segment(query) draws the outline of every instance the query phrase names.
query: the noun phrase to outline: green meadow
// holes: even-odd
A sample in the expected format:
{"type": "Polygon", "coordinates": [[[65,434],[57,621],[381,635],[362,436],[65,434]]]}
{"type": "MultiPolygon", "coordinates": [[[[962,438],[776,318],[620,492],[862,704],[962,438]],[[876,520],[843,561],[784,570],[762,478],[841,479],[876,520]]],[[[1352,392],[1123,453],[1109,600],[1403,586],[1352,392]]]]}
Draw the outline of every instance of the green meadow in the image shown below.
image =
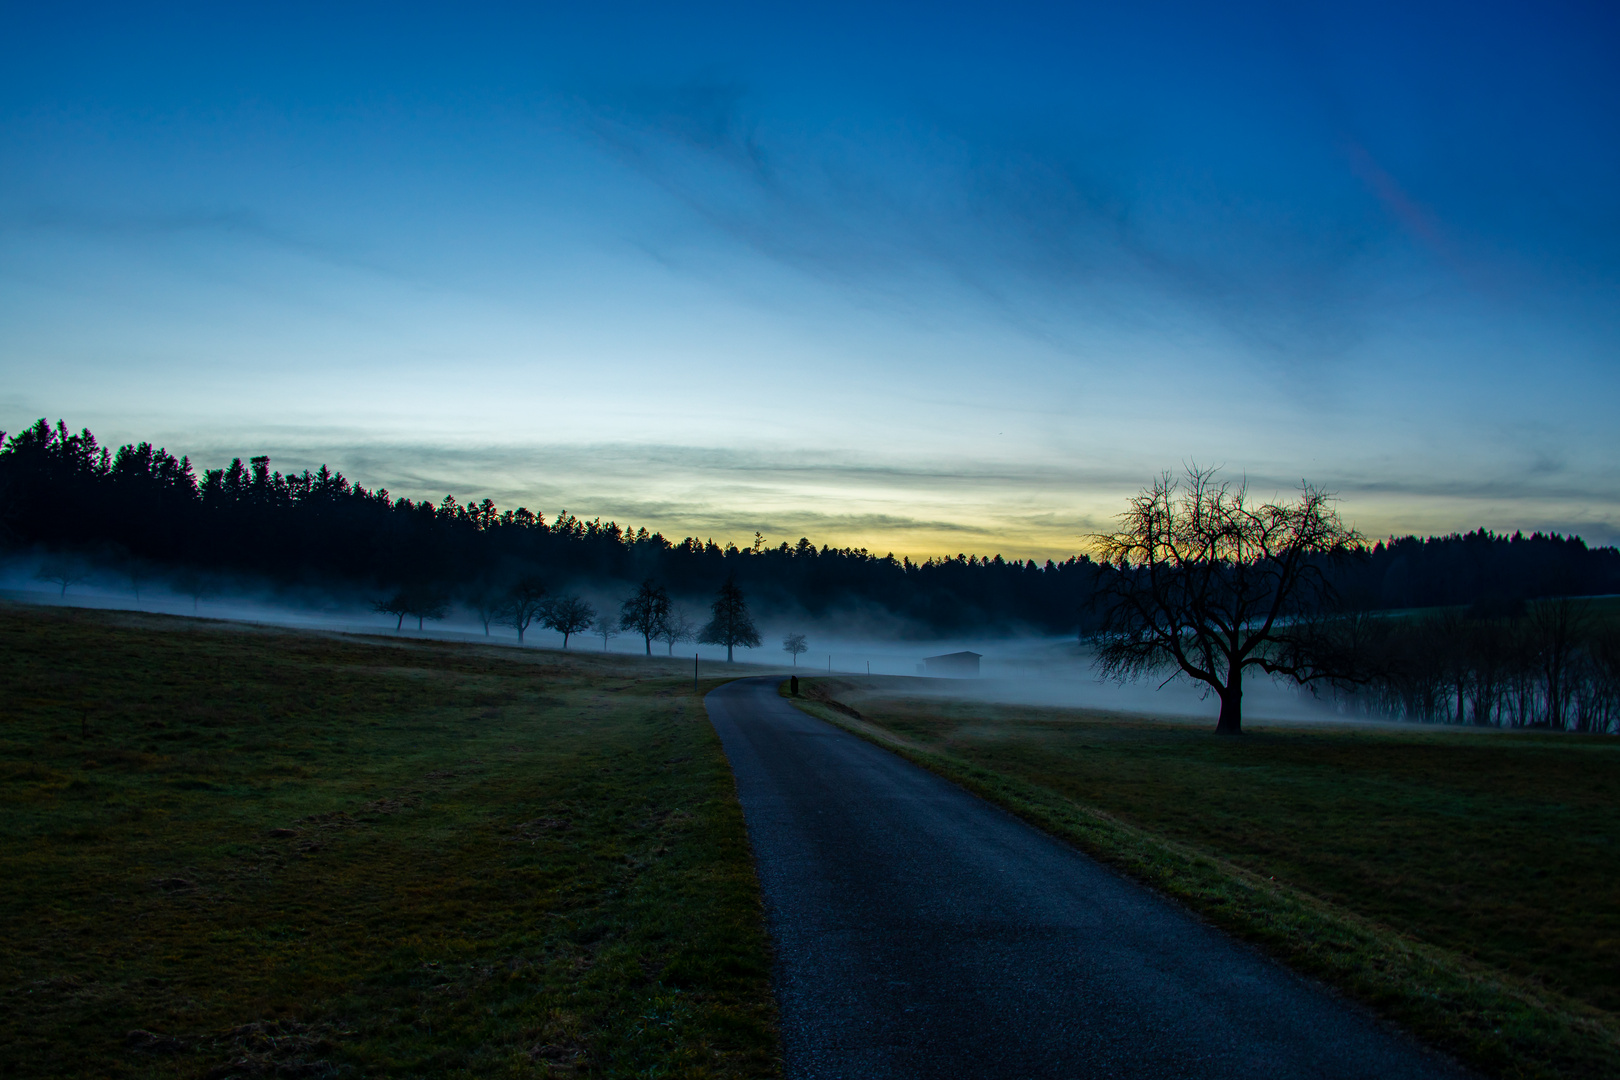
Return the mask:
{"type": "MultiPolygon", "coordinates": [[[[0,605],[0,915],[0,1075],[8,1077],[773,1076],[777,1069],[768,944],[731,774],[683,663],[663,660],[301,632],[124,613],[0,605]]],[[[1383,725],[1253,725],[1242,739],[1214,739],[1207,724],[917,696],[913,680],[809,677],[801,703],[1013,809],[1495,1077],[1620,1076],[1620,741],[1594,736],[1383,725]]]]}
{"type": "Polygon", "coordinates": [[[131,614],[0,605],[0,1021],[0,1074],[7,1077],[560,1076],[756,1077],[777,1072],[768,948],[741,816],[726,762],[684,666],[660,660],[304,633],[131,614]]]}
{"type": "Polygon", "coordinates": [[[1620,1074],[1620,741],[1612,737],[1390,725],[1249,724],[1240,738],[1216,738],[1212,725],[1091,711],[1009,706],[918,693],[923,680],[818,678],[805,680],[803,707],[907,755],[1137,877],[1294,966],[1327,981],[1492,1076],[1609,1078],[1620,1074]]]}

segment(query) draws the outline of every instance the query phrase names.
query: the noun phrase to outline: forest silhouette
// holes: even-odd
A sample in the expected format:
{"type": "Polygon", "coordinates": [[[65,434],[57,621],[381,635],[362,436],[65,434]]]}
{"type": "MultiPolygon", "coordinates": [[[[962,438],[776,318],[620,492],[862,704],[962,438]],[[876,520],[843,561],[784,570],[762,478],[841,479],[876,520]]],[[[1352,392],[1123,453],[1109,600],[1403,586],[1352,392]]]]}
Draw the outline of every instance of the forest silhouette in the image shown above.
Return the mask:
{"type": "MultiPolygon", "coordinates": [[[[816,617],[848,610],[888,612],[918,636],[1029,631],[1047,634],[1085,633],[1098,625],[1099,575],[1118,572],[1078,553],[1060,563],[963,554],[920,561],[848,547],[815,546],[808,538],[769,547],[758,534],[748,546],[660,534],[561,512],[551,519],[522,507],[502,511],[493,502],[419,501],[359,485],[328,469],[283,474],[263,455],[199,472],[191,461],[144,442],[105,449],[88,429],[76,433],[41,419],[0,446],[0,537],[9,549],[76,555],[95,562],[123,560],[149,573],[249,576],[275,583],[385,590],[413,587],[460,599],[539,573],[549,583],[659,581],[676,596],[711,596],[729,579],[745,590],[760,610],[792,608],[816,617]]],[[[1332,566],[1333,585],[1345,605],[1354,610],[1463,606],[1495,610],[1538,598],[1599,595],[1620,591],[1620,551],[1559,534],[1502,535],[1480,530],[1466,534],[1381,541],[1332,566]]]]}

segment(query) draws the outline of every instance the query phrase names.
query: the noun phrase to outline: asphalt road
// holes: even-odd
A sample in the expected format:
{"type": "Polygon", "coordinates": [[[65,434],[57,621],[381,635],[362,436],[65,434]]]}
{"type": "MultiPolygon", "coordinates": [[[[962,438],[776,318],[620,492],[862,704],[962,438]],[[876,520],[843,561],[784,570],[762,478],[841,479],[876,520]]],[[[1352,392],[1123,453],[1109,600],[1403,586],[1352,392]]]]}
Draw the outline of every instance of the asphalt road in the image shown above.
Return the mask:
{"type": "Polygon", "coordinates": [[[1466,1075],[1351,1005],[1194,919],[1183,910],[993,806],[886,751],[797,710],[777,695],[777,678],[731,682],[706,696],[707,709],[734,770],[767,907],[788,1078],[1017,1078],[1142,1077],[1439,1078],[1466,1075]]]}

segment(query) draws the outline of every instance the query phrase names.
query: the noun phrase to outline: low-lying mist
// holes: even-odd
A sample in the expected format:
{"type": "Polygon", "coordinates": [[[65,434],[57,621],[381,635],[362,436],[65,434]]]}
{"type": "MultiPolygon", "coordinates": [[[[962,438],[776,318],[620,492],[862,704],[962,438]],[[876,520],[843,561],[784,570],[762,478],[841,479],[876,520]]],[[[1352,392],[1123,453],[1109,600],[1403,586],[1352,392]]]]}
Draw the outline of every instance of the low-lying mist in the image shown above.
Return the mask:
{"type": "MultiPolygon", "coordinates": [[[[736,663],[769,672],[907,677],[900,693],[1069,708],[1086,708],[1171,717],[1214,718],[1217,701],[1186,681],[1118,683],[1097,678],[1090,653],[1073,638],[1029,635],[935,638],[916,637],[916,629],[850,612],[846,617],[764,613],[757,619],[762,645],[736,651],[736,663]],[[962,651],[980,653],[980,675],[975,678],[924,677],[925,658],[962,651]],[[795,657],[782,648],[789,633],[804,633],[807,651],[795,657]]],[[[116,569],[84,568],[66,587],[39,579],[44,559],[15,559],[0,568],[0,597],[25,603],[146,612],[337,632],[520,646],[514,629],[493,625],[487,634],[473,612],[453,605],[443,619],[425,622],[420,631],[412,618],[396,630],[397,618],[372,611],[373,590],[275,586],[249,580],[210,579],[205,586],[173,576],[136,582],[116,569]]],[[[1254,720],[1349,719],[1328,700],[1257,677],[1245,689],[1245,714],[1254,720]]],[[[599,633],[587,631],[572,636],[569,651],[645,654],[642,638],[624,631],[604,641],[599,633]]],[[[685,642],[673,646],[654,641],[653,656],[724,662],[724,647],[685,642]]],[[[600,611],[616,613],[625,588],[604,587],[572,589],[600,611]]],[[[561,649],[562,635],[536,625],[525,632],[522,648],[561,649]]],[[[676,603],[696,624],[708,613],[701,603],[689,600],[676,603]]]]}

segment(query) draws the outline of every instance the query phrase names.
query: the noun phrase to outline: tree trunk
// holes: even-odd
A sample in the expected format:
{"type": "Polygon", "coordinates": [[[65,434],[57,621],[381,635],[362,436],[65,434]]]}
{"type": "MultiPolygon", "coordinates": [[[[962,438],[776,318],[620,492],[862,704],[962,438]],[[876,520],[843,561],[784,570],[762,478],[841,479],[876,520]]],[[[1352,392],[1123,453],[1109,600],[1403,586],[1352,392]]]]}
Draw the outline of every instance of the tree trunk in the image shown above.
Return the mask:
{"type": "Polygon", "coordinates": [[[1227,686],[1219,691],[1221,706],[1216,731],[1217,735],[1238,735],[1242,734],[1241,723],[1241,708],[1242,684],[1241,667],[1230,673],[1227,686]]]}

